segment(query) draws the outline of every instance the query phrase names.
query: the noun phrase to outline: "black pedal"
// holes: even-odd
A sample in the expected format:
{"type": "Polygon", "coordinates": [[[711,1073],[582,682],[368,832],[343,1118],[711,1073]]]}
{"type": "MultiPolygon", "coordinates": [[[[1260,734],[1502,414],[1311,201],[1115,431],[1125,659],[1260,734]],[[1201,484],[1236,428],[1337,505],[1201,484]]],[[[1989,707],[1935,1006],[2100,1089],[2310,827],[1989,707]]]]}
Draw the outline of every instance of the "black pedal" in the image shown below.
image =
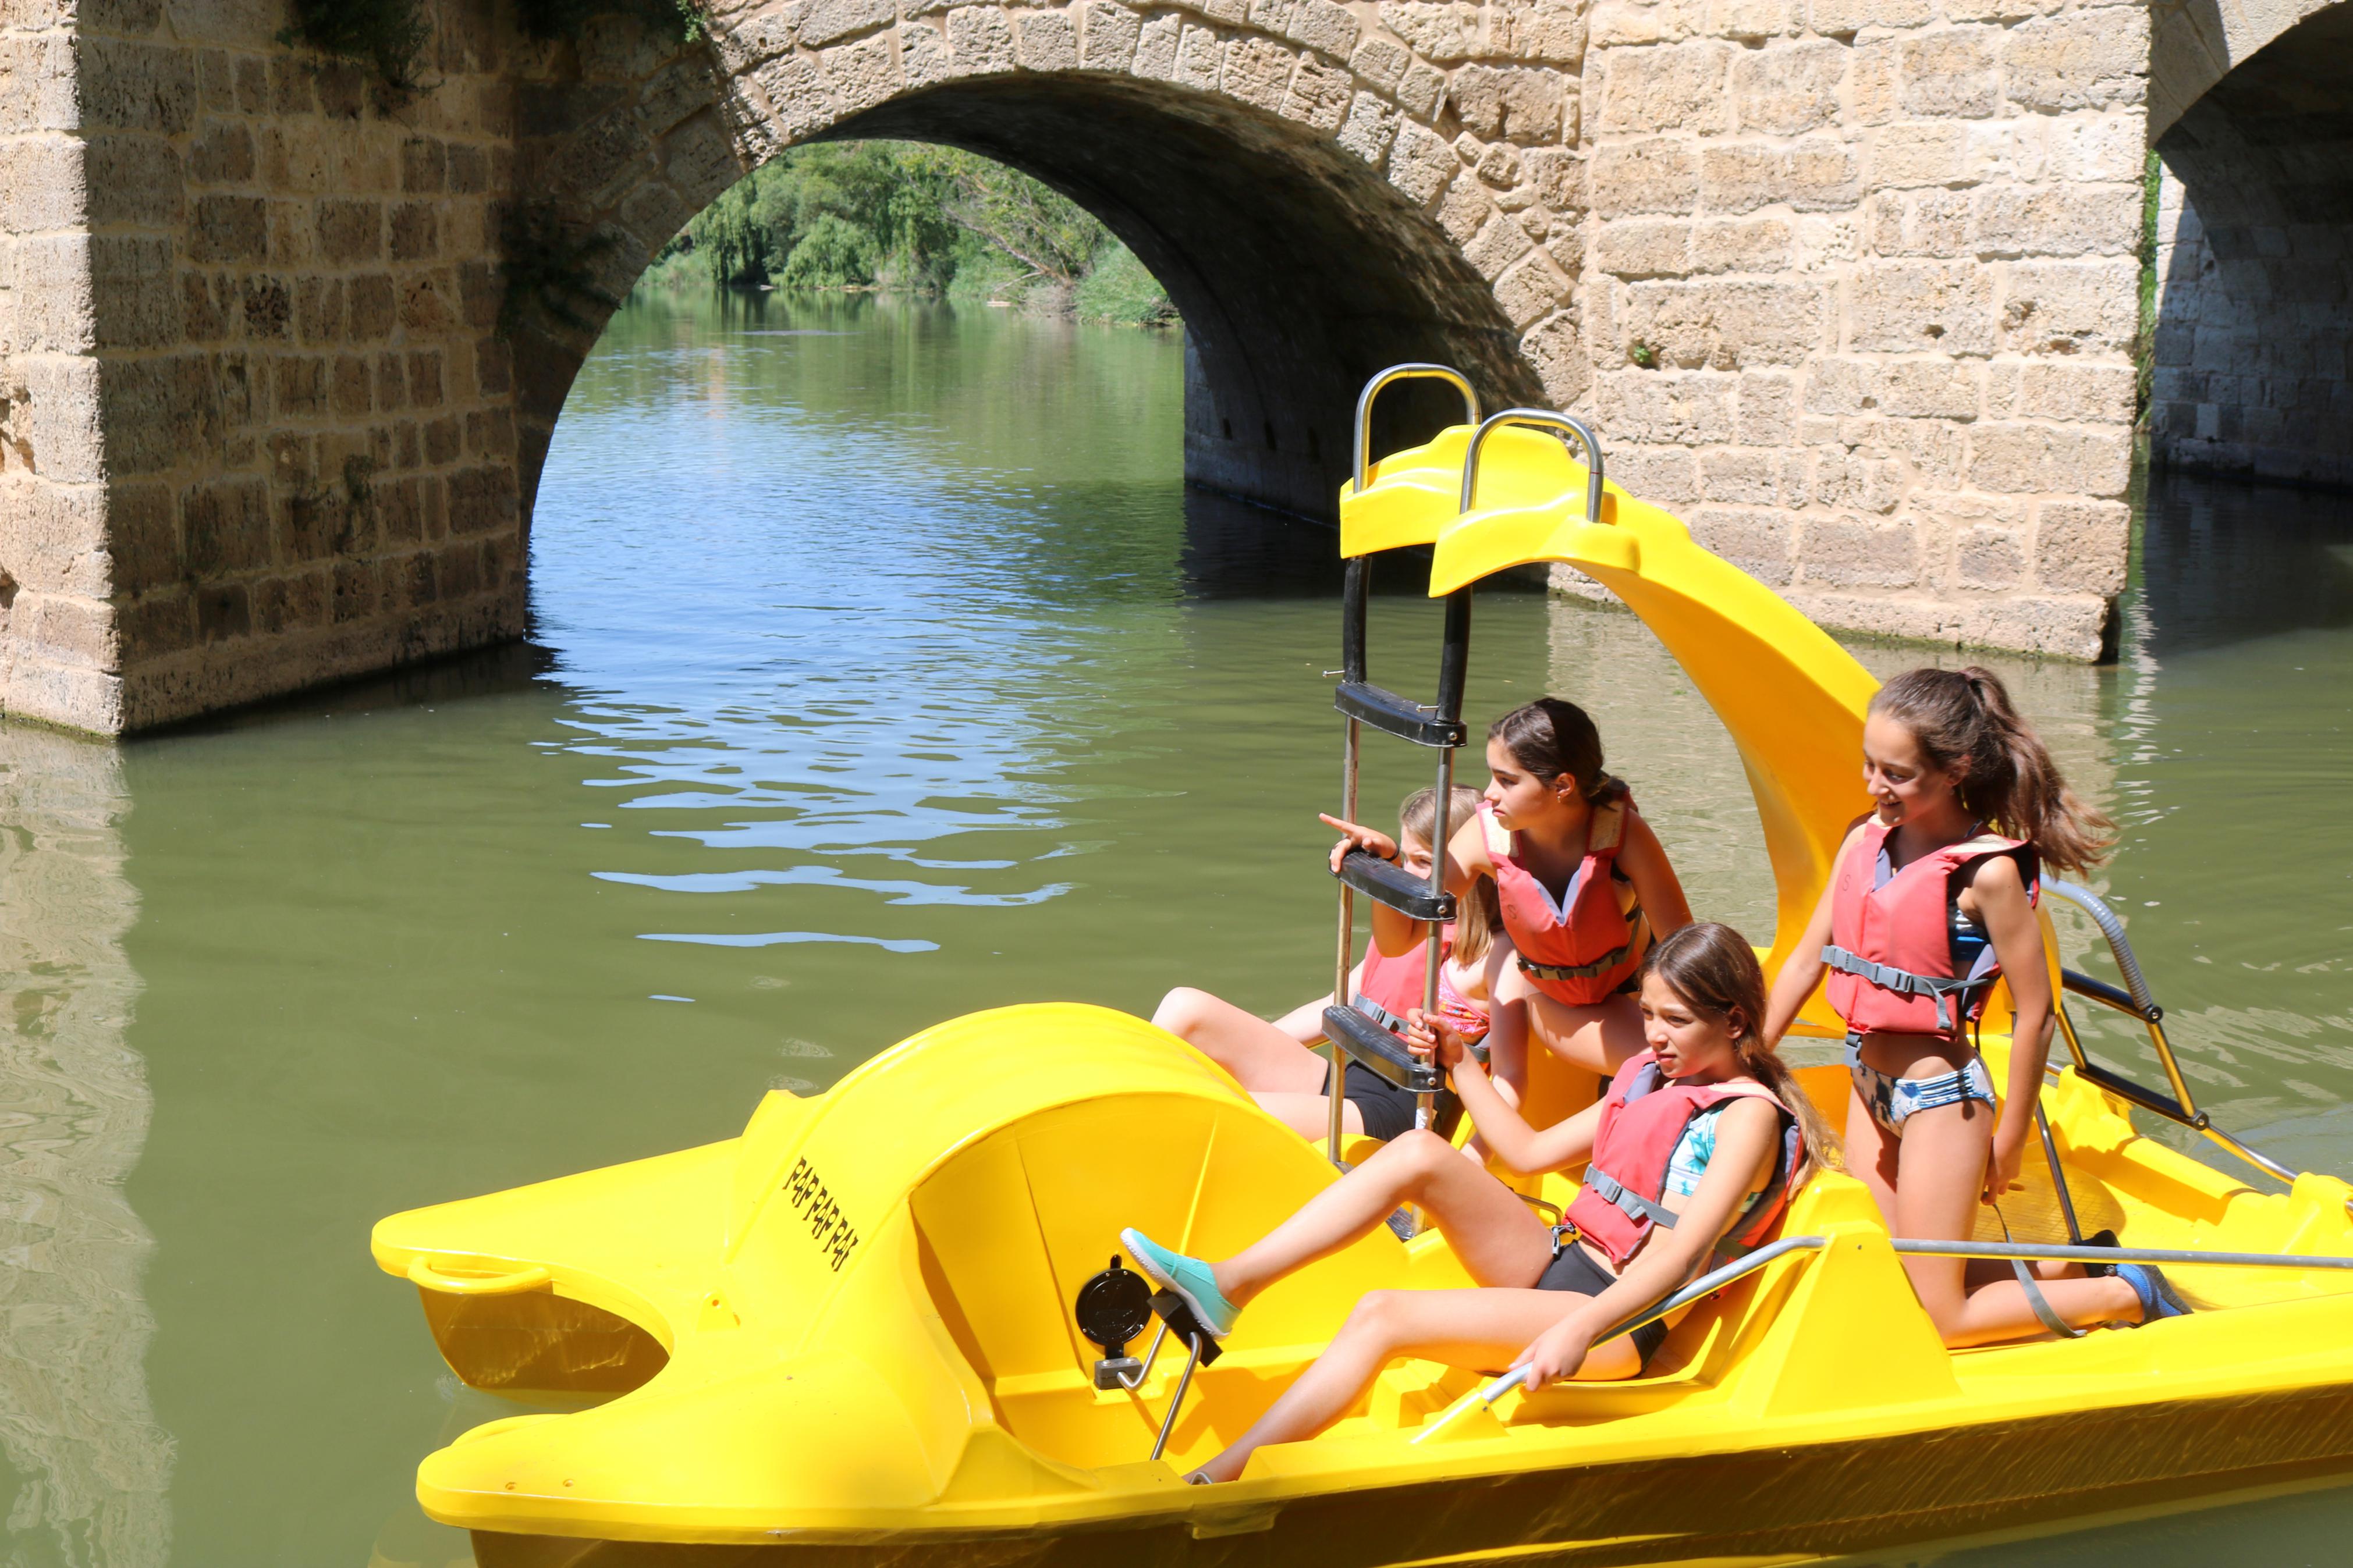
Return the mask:
{"type": "Polygon", "coordinates": [[[1125,1268],[1115,1254],[1106,1269],[1089,1279],[1079,1290],[1073,1314],[1082,1334],[1107,1353],[1093,1365],[1093,1384],[1098,1389],[1132,1388],[1143,1371],[1143,1363],[1126,1353],[1127,1345],[1149,1324],[1155,1305],[1149,1283],[1143,1275],[1125,1268]]]}
{"type": "Polygon", "coordinates": [[[1213,1364],[1223,1352],[1219,1341],[1203,1328],[1190,1308],[1173,1291],[1163,1290],[1153,1293],[1149,1299],[1150,1310],[1160,1318],[1176,1336],[1195,1350],[1199,1366],[1213,1364]]]}

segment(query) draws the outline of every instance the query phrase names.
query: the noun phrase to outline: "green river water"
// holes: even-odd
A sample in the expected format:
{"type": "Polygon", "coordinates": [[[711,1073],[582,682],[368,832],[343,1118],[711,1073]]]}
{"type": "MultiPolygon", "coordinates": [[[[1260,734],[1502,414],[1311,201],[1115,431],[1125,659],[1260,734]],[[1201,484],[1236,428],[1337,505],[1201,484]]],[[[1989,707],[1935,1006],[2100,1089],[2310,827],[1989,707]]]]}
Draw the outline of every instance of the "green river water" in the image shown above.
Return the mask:
{"type": "MultiPolygon", "coordinates": [[[[1324,670],[1335,661],[1337,576],[1330,532],[1182,489],[1180,345],[1171,337],[914,306],[641,298],[619,314],[572,395],[540,495],[531,643],[115,748],[16,727],[0,732],[0,1565],[446,1564],[469,1563],[466,1537],[424,1521],[409,1493],[422,1455],[507,1406],[458,1386],[433,1352],[412,1290],[373,1268],[365,1237],[382,1214],[731,1135],[771,1085],[807,1091],[924,1024],[1001,1002],[1071,997],[1145,1012],[1168,985],[1201,982],[1270,1012],[1305,998],[1327,971],[1330,882],[1319,868],[1339,759],[1324,670]]],[[[2120,815],[2127,841],[2101,882],[2125,910],[2197,1085],[2221,1121],[2299,1165],[2353,1171],[2353,503],[2173,480],[2152,496],[2119,664],[2100,669],[1999,659],[2082,787],[2120,815]]],[[[1697,909],[1766,934],[1772,907],[1752,813],[1728,742],[1636,621],[1526,592],[1490,592],[1478,605],[1471,709],[1481,718],[1548,689],[1587,700],[1683,868],[1697,909]]],[[[2353,1519],[2353,1492],[2321,1492],[1953,1553],[1948,1563],[2332,1562],[2353,1519]]],[[[1428,680],[1436,616],[1404,593],[1377,605],[1376,674],[1409,688],[1428,680]]],[[[1366,798],[1385,805],[1421,781],[1419,754],[1375,749],[1366,798]]],[[[1882,674],[1918,660],[1917,649],[1858,647],[1882,674]]]]}

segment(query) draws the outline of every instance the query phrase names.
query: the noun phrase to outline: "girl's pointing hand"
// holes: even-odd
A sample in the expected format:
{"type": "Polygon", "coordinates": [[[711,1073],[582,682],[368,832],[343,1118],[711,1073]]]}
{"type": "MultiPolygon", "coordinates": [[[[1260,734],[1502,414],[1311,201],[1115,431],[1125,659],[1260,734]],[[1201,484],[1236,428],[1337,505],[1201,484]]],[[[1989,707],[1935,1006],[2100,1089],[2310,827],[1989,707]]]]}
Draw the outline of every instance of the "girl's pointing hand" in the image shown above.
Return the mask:
{"type": "Polygon", "coordinates": [[[1330,860],[1331,868],[1336,874],[1345,855],[1352,849],[1362,849],[1378,858],[1393,862],[1398,855],[1398,845],[1393,838],[1377,829],[1351,823],[1327,814],[1319,814],[1319,819],[1342,834],[1342,839],[1334,848],[1330,860]]]}

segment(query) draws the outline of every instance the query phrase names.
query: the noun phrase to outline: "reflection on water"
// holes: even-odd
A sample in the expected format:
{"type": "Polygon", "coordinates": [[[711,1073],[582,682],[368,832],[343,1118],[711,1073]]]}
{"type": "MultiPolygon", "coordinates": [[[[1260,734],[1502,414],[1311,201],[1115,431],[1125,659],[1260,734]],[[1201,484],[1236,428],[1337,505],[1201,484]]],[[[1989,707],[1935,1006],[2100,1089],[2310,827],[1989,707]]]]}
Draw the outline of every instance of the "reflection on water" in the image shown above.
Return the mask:
{"type": "Polygon", "coordinates": [[[143,1363],[155,1325],[140,1290],[153,1243],[122,1187],[147,1135],[153,1109],[143,1065],[123,1039],[139,985],[121,947],[137,903],[124,875],[121,821],[129,805],[115,748],[23,727],[0,728],[0,1482],[10,1489],[4,1541],[10,1563],[160,1565],[167,1559],[173,1442],[153,1417],[143,1363]]]}
{"type": "MultiPolygon", "coordinates": [[[[534,522],[535,642],[114,751],[0,731],[8,986],[0,1447],[13,1490],[0,1563],[463,1563],[466,1538],[426,1522],[408,1496],[418,1457],[506,1406],[459,1388],[431,1352],[411,1290],[374,1269],[363,1238],[384,1213],[731,1135],[765,1087],[822,1088],[871,1052],[945,1015],[1056,996],[1145,1010],[1169,984],[1205,982],[1270,1012],[1314,993],[1328,962],[1329,880],[1316,870],[1339,758],[1328,689],[1337,584],[1331,533],[1181,489],[1181,350],[1166,338],[938,310],[642,300],[619,314],[566,408],[534,522]]],[[[2100,881],[2126,909],[2190,1068],[2221,1120],[2322,1169],[2353,1169],[2342,930],[2353,924],[2344,507],[2333,501],[2168,482],[2157,498],[2117,668],[1996,660],[2082,787],[2126,823],[2126,851],[2100,881]]],[[[1588,701],[1703,910],[1765,932],[1771,889],[1731,745],[1631,617],[1503,590],[1481,595],[1470,707],[1485,717],[1549,688],[1588,701]]],[[[2284,1557],[2353,1515],[2333,1494],[2037,1543],[2038,1562],[2239,1548],[2284,1557]]],[[[1373,609],[1376,678],[1408,690],[1433,681],[1439,614],[1396,573],[1373,609]]],[[[1364,791],[1372,816],[1426,781],[1421,752],[1373,747],[1364,791]]],[[[1881,673],[1918,661],[1917,650],[1866,644],[1857,653],[1881,673]]]]}

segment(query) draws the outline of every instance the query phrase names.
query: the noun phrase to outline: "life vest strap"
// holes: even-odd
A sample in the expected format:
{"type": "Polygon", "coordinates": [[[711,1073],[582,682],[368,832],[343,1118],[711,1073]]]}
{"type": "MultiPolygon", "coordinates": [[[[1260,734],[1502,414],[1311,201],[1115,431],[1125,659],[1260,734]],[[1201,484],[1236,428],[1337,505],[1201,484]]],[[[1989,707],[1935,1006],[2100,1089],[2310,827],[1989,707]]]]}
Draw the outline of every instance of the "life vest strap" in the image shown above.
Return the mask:
{"type": "Polygon", "coordinates": [[[1957,1027],[1953,999],[1957,996],[1965,1007],[1973,998],[1973,992],[1991,986],[1994,976],[1931,977],[1872,962],[1833,944],[1821,949],[1821,960],[1831,968],[1852,974],[1884,989],[1906,994],[1934,998],[1937,1029],[1948,1032],[1957,1027]]]}
{"type": "Polygon", "coordinates": [[[1637,1222],[1646,1220],[1662,1228],[1673,1229],[1677,1222],[1673,1213],[1630,1190],[1605,1171],[1589,1165],[1582,1184],[1586,1188],[1637,1222]]]}
{"type": "Polygon", "coordinates": [[[1514,954],[1520,969],[1536,978],[1556,982],[1593,978],[1617,968],[1647,940],[1649,933],[1642,909],[1638,903],[1626,912],[1625,918],[1629,931],[1629,941],[1593,963],[1575,965],[1558,965],[1541,963],[1520,954],[1514,954]]]}

